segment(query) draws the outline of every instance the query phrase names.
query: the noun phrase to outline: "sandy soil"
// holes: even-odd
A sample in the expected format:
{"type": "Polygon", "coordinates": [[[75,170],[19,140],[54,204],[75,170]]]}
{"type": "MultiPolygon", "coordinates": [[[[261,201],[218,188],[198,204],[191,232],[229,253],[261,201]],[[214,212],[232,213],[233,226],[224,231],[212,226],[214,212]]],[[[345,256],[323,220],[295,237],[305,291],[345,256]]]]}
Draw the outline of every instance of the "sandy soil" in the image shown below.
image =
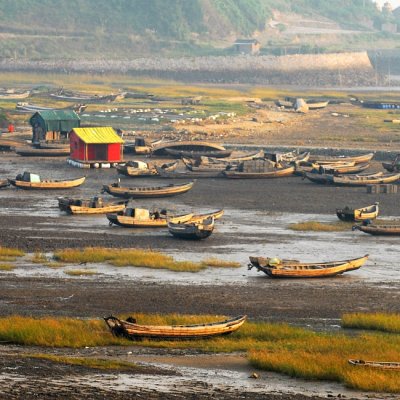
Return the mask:
{"type": "MultiPolygon", "coordinates": [[[[260,277],[224,285],[211,283],[199,284],[193,277],[193,284],[181,284],[162,280],[124,279],[100,275],[93,278],[74,278],[63,276],[32,276],[1,272],[0,316],[15,314],[38,316],[46,315],[97,318],[110,313],[141,312],[156,313],[206,313],[230,315],[247,314],[251,319],[289,322],[318,329],[334,329],[342,313],[356,311],[400,311],[398,299],[399,281],[395,279],[378,285],[368,279],[341,279],[300,282],[274,281],[260,277]]],[[[85,219],[63,215],[58,211],[56,197],[66,195],[60,191],[48,193],[24,191],[8,188],[0,190],[0,209],[1,219],[0,242],[2,246],[17,246],[28,252],[41,251],[51,252],[59,248],[88,246],[141,247],[184,254],[208,253],[210,246],[223,257],[234,242],[250,249],[254,242],[271,247],[287,240],[282,236],[266,236],[262,230],[261,219],[252,230],[245,218],[258,219],[257,215],[307,215],[324,218],[334,214],[335,209],[344,205],[355,206],[379,201],[385,215],[399,218],[398,195],[367,195],[365,188],[340,188],[315,185],[298,177],[262,181],[198,180],[192,191],[161,203],[175,210],[202,210],[224,208],[231,210],[226,214],[239,219],[232,230],[229,225],[208,240],[196,243],[175,240],[163,232],[139,231],[109,228],[100,218],[85,219]]],[[[268,387],[268,379],[257,389],[247,386],[240,388],[193,376],[193,372],[180,372],[181,365],[199,367],[195,361],[187,362],[192,353],[177,354],[158,351],[149,355],[147,369],[137,374],[156,377],[163,389],[152,388],[149,381],[126,385],[120,380],[125,371],[111,373],[55,364],[49,361],[34,359],[21,355],[45,350],[3,344],[0,349],[2,392],[0,398],[19,399],[31,397],[65,399],[141,398],[152,399],[280,399],[296,400],[343,395],[340,387],[332,390],[323,385],[314,391],[300,389],[301,384],[297,382],[293,390],[268,387]],[[189,374],[189,382],[175,384],[173,389],[163,387],[166,378],[189,374]],[[175,368],[164,368],[175,359],[175,368]]],[[[245,121],[237,126],[232,140],[249,135],[242,141],[278,143],[297,145],[308,140],[316,143],[323,121],[310,114],[303,116],[291,113],[274,114],[271,132],[264,126],[269,112],[263,109],[257,115],[257,121],[245,121]],[[248,129],[253,123],[258,129],[248,129]]],[[[102,184],[114,182],[117,174],[112,170],[80,170],[67,166],[64,160],[18,157],[5,153],[0,156],[0,177],[14,177],[23,170],[36,172],[47,178],[63,178],[87,174],[87,183],[67,193],[71,196],[88,197],[100,192],[102,184]]],[[[218,374],[218,367],[232,372],[240,368],[246,379],[251,372],[250,367],[241,362],[217,357],[212,360],[202,361],[202,365],[218,374]]],[[[92,349],[89,355],[122,357],[121,350],[110,349],[92,349]]],[[[147,349],[133,350],[132,361],[142,360],[147,349]]],[[[348,119],[344,118],[339,124],[335,121],[330,129],[340,126],[340,130],[346,131],[348,119]]],[[[221,137],[232,127],[221,125],[206,129],[220,129],[221,137]]],[[[342,239],[338,236],[327,252],[333,252],[342,239]]],[[[160,206],[160,201],[148,201],[142,206],[160,206]]],[[[346,397],[362,398],[360,393],[346,393],[346,397]]],[[[144,185],[161,181],[144,179],[139,182],[144,185]]],[[[382,245],[381,252],[393,245],[390,241],[382,245]]],[[[79,355],[81,351],[65,350],[69,355],[79,355]]],[[[377,161],[371,168],[378,170],[381,166],[377,161]]],[[[329,120],[331,111],[322,111],[329,120]]],[[[287,379],[287,389],[294,383],[287,379]]],[[[51,349],[46,351],[56,353],[62,350],[51,349]]],[[[126,177],[121,182],[132,184],[126,177]]],[[[290,240],[295,242],[296,235],[292,234],[290,240]]],[[[148,272],[156,277],[158,272],[148,272]]]]}

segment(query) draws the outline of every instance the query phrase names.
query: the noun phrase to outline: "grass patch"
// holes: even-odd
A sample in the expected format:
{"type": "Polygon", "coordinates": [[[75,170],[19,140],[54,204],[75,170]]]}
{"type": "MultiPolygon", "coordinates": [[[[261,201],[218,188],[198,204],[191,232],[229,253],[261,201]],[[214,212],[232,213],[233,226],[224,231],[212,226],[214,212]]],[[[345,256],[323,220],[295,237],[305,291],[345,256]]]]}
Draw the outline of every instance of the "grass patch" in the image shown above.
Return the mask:
{"type": "Polygon", "coordinates": [[[0,257],[20,257],[24,256],[25,253],[21,250],[14,248],[10,248],[0,247],[0,257]]]}
{"type": "Polygon", "coordinates": [[[396,333],[400,333],[400,315],[392,313],[352,313],[348,314],[344,314],[342,318],[342,327],[347,328],[357,329],[374,330],[385,332],[396,333]]]}
{"type": "Polygon", "coordinates": [[[296,231],[303,231],[336,232],[345,231],[350,230],[353,223],[349,223],[340,221],[331,222],[327,223],[315,221],[305,221],[307,222],[302,222],[291,224],[289,225],[289,229],[296,231]]]}
{"type": "Polygon", "coordinates": [[[15,269],[15,265],[7,263],[0,263],[0,271],[11,271],[15,269]]]}
{"type": "Polygon", "coordinates": [[[52,362],[64,364],[69,365],[73,365],[82,366],[88,368],[98,369],[103,370],[114,370],[135,371],[139,371],[145,369],[133,363],[121,361],[92,358],[76,357],[58,356],[46,354],[27,354],[26,357],[38,359],[48,360],[52,362]]]}
{"type": "Polygon", "coordinates": [[[17,257],[9,256],[0,256],[0,261],[13,262],[15,262],[17,259],[17,257]]]}
{"type": "Polygon", "coordinates": [[[67,263],[108,263],[115,266],[120,267],[130,266],[151,268],[156,269],[167,269],[172,271],[187,272],[197,272],[207,267],[203,263],[184,261],[176,261],[173,257],[157,252],[147,250],[135,249],[119,249],[97,248],[87,248],[83,249],[67,249],[55,252],[54,257],[57,261],[67,263]]]}
{"type": "Polygon", "coordinates": [[[35,252],[32,257],[31,260],[33,263],[40,264],[44,264],[49,261],[48,260],[47,256],[43,253],[39,252],[35,252]]]}
{"type": "Polygon", "coordinates": [[[203,262],[207,267],[226,268],[238,268],[242,265],[238,262],[223,260],[222,260],[215,258],[210,258],[203,260],[203,262]]]}
{"type": "Polygon", "coordinates": [[[95,270],[85,269],[75,269],[73,270],[65,270],[64,273],[71,276],[89,276],[98,274],[99,273],[95,270]]]}
{"type": "MultiPolygon", "coordinates": [[[[382,361],[398,361],[400,357],[400,335],[376,332],[350,336],[340,333],[318,333],[302,328],[290,326],[286,324],[274,324],[262,322],[247,322],[236,332],[231,335],[206,340],[186,341],[151,341],[147,340],[139,342],[129,341],[113,337],[107,328],[105,323],[99,320],[76,320],[69,318],[44,318],[38,319],[14,316],[0,319],[0,339],[26,345],[65,347],[102,346],[112,344],[194,349],[209,352],[224,352],[247,351],[249,363],[260,369],[278,372],[289,376],[307,379],[327,380],[341,383],[353,389],[369,391],[400,393],[400,383],[398,372],[377,370],[352,366],[347,363],[349,358],[382,361]]],[[[192,324],[217,321],[225,318],[221,316],[193,315],[154,315],[134,314],[139,323],[155,325],[176,324],[192,324]]],[[[392,316],[399,321],[400,316],[392,316]]],[[[59,362],[64,362],[62,356],[59,362]]]]}

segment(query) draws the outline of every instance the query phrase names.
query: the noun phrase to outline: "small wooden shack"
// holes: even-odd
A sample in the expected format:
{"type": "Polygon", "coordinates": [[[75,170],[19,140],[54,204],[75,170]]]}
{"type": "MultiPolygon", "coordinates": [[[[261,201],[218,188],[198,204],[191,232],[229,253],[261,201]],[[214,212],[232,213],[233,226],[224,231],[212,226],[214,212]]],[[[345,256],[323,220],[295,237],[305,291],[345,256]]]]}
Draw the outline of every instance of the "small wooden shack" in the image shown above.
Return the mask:
{"type": "Polygon", "coordinates": [[[80,126],[80,119],[76,112],[72,110],[45,110],[41,111],[38,111],[33,114],[29,121],[32,128],[32,144],[39,144],[44,141],[59,141],[68,139],[68,134],[72,129],[80,126]]]}
{"type": "Polygon", "coordinates": [[[237,53],[244,54],[258,54],[260,50],[260,44],[258,40],[256,39],[237,39],[234,44],[234,48],[237,53]]]}
{"type": "Polygon", "coordinates": [[[122,161],[123,157],[123,145],[124,141],[120,138],[112,127],[87,127],[83,128],[76,128],[72,129],[69,136],[70,138],[70,159],[82,163],[117,163],[122,161]]]}

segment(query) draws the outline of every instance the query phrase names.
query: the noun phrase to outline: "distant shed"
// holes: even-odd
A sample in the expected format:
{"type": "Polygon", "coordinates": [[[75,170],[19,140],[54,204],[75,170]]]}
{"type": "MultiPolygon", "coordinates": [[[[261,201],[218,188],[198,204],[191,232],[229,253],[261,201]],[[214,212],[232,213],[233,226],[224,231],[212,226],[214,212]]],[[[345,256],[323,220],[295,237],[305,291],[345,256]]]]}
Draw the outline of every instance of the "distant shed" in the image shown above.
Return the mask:
{"type": "Polygon", "coordinates": [[[83,128],[76,128],[72,129],[69,136],[70,138],[70,159],[86,163],[99,162],[108,162],[112,163],[122,161],[123,147],[124,141],[120,138],[112,127],[87,127],[83,128]]]}
{"type": "Polygon", "coordinates": [[[260,49],[260,42],[256,39],[237,39],[234,44],[234,48],[237,53],[246,54],[255,54],[259,53],[260,49]]]}
{"type": "Polygon", "coordinates": [[[73,128],[80,127],[80,119],[76,112],[72,110],[46,110],[42,111],[39,111],[33,114],[29,121],[32,128],[32,143],[39,143],[42,141],[55,141],[68,138],[69,133],[73,128]]]}

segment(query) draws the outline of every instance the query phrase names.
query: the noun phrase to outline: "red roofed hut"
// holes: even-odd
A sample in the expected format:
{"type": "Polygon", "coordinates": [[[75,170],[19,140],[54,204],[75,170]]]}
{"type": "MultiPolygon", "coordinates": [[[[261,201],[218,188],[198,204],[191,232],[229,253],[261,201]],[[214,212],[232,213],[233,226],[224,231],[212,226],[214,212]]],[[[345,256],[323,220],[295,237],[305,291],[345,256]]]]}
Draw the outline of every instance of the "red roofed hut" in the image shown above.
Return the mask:
{"type": "Polygon", "coordinates": [[[70,135],[70,159],[83,163],[117,163],[122,161],[123,157],[123,145],[124,141],[120,138],[112,127],[78,127],[71,130],[70,135]]]}

